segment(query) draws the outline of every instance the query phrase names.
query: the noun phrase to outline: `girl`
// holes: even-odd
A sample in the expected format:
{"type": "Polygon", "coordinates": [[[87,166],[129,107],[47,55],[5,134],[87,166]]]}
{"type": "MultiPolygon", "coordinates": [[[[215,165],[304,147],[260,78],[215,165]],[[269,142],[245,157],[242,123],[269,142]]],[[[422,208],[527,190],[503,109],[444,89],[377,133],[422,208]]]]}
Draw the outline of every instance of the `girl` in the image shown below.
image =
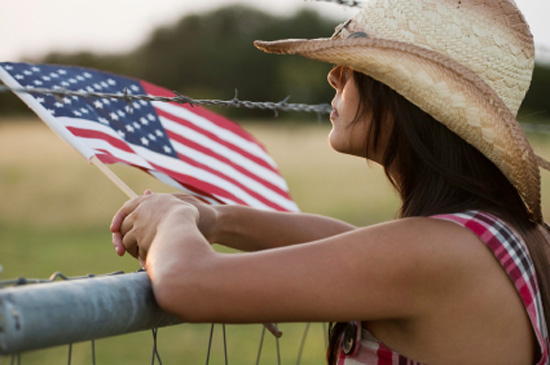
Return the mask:
{"type": "Polygon", "coordinates": [[[550,311],[549,234],[541,215],[539,165],[548,168],[548,163],[534,154],[515,117],[530,82],[534,59],[532,38],[523,17],[511,0],[370,0],[354,18],[340,26],[330,39],[255,42],[257,47],[268,52],[299,55],[336,64],[327,79],[336,92],[332,104],[330,144],[338,152],[362,157],[382,165],[403,202],[396,220],[368,227],[357,227],[326,217],[300,213],[275,213],[238,206],[207,206],[187,195],[147,194],[126,203],[112,220],[113,243],[119,256],[127,252],[142,261],[151,277],[155,298],[161,307],[189,322],[253,323],[295,321],[332,321],[327,359],[330,364],[472,363],[479,364],[549,364],[547,322],[550,311]],[[245,252],[231,255],[216,253],[210,246],[213,241],[245,252]]]}

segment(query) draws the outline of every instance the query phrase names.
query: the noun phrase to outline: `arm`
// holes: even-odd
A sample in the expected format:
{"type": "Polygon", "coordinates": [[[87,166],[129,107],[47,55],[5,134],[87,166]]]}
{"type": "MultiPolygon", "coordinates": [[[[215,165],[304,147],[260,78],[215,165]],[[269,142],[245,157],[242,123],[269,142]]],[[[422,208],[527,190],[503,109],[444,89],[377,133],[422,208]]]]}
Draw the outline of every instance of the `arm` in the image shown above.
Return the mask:
{"type": "MultiPolygon", "coordinates": [[[[188,194],[173,194],[174,197],[195,207],[198,211],[197,227],[209,243],[216,243],[247,252],[291,245],[316,240],[356,229],[357,227],[342,221],[323,216],[303,213],[291,213],[268,211],[241,206],[231,205],[222,205],[214,206],[205,204],[188,194]]],[[[113,218],[110,229],[113,233],[113,244],[117,253],[122,256],[126,251],[122,243],[122,237],[120,233],[120,227],[127,214],[123,206],[113,218]]],[[[162,207],[155,207],[156,213],[152,214],[158,215],[162,213],[162,207]]],[[[148,190],[144,195],[152,195],[148,190]]]]}
{"type": "MultiPolygon", "coordinates": [[[[409,319],[418,316],[434,303],[437,293],[448,291],[448,276],[430,265],[418,265],[423,259],[409,249],[404,251],[405,235],[394,230],[400,225],[388,224],[355,231],[313,242],[251,253],[223,254],[213,252],[198,230],[190,223],[176,225],[168,223],[159,230],[163,233],[155,239],[146,261],[146,267],[152,279],[155,296],[161,307],[189,322],[257,323],[266,322],[325,321],[373,320],[394,318],[409,319]],[[179,240],[172,240],[167,237],[183,237],[179,240]]],[[[451,265],[446,270],[452,271],[451,265]]]]}
{"type": "Polygon", "coordinates": [[[131,254],[145,260],[148,273],[151,277],[156,299],[161,307],[189,322],[215,321],[244,323],[274,321],[345,321],[360,318],[366,320],[394,318],[411,318],[435,303],[435,298],[448,291],[452,280],[456,278],[460,250],[450,251],[448,245],[439,244],[448,232],[438,228],[442,223],[427,219],[414,219],[402,220],[351,231],[312,242],[250,253],[221,254],[214,251],[197,226],[198,212],[194,206],[183,203],[172,197],[141,197],[125,205],[126,218],[122,222],[120,231],[126,250],[131,254]],[[160,206],[159,214],[150,213],[160,206]]]}
{"type": "MultiPolygon", "coordinates": [[[[196,207],[199,212],[198,228],[210,243],[216,243],[240,250],[249,252],[307,242],[331,236],[358,228],[343,221],[323,216],[303,213],[293,213],[269,211],[234,205],[208,205],[189,195],[177,193],[172,195],[177,198],[196,207]]],[[[125,215],[122,209],[115,217],[111,226],[111,231],[116,232],[125,215]]],[[[123,253],[120,241],[117,236],[115,245],[123,253]]]]}
{"type": "Polygon", "coordinates": [[[214,242],[243,251],[255,251],[313,241],[350,231],[358,228],[350,224],[324,216],[302,213],[289,213],[260,210],[241,206],[215,206],[218,218],[214,242]]]}

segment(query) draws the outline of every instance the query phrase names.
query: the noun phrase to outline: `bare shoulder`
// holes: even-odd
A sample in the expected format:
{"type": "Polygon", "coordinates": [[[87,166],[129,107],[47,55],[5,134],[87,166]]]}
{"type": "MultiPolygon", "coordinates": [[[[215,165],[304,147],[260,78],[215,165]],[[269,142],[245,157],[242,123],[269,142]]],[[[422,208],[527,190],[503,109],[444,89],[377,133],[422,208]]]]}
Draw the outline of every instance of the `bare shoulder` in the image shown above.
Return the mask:
{"type": "Polygon", "coordinates": [[[491,253],[479,238],[469,230],[453,222],[444,220],[424,217],[414,217],[395,220],[364,228],[361,234],[371,237],[378,237],[386,248],[393,251],[397,254],[409,257],[412,260],[419,260],[430,264],[435,268],[442,266],[447,268],[456,267],[465,264],[471,266],[482,256],[491,257],[491,253]]]}
{"type": "Polygon", "coordinates": [[[369,248],[368,253],[372,261],[377,261],[391,267],[384,270],[385,275],[393,271],[395,279],[391,284],[418,298],[417,294],[422,292],[427,300],[434,300],[434,296],[451,295],[451,291],[464,296],[464,290],[478,284],[480,277],[493,277],[506,279],[500,265],[486,245],[473,233],[467,229],[455,223],[443,220],[423,217],[415,217],[396,220],[360,229],[357,234],[363,236],[369,248]]]}

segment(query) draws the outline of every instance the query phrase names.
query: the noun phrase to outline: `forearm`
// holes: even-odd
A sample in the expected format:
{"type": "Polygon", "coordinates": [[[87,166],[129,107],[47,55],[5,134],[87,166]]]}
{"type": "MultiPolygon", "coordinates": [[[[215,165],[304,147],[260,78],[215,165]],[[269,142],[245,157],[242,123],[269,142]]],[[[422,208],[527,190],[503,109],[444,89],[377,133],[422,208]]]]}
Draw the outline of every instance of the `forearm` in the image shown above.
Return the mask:
{"type": "Polygon", "coordinates": [[[217,229],[215,242],[226,246],[244,251],[255,251],[313,241],[356,229],[357,227],[342,221],[323,216],[303,213],[291,213],[264,211],[241,206],[228,205],[216,207],[217,215],[217,229]]]}
{"type": "Polygon", "coordinates": [[[152,281],[152,287],[157,303],[165,310],[188,320],[187,310],[194,307],[185,305],[193,300],[185,301],[185,298],[193,298],[195,286],[201,282],[201,268],[212,257],[216,255],[210,244],[200,232],[194,223],[185,217],[170,216],[159,225],[157,232],[146,259],[146,269],[152,281]]]}

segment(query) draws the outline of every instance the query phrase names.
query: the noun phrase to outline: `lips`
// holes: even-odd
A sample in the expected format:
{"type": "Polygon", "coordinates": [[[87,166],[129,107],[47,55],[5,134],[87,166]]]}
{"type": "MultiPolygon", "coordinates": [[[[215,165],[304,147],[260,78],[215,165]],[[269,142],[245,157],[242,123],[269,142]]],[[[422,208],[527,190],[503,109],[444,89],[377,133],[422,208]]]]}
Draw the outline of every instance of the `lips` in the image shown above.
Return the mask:
{"type": "Polygon", "coordinates": [[[330,119],[332,120],[338,117],[338,113],[337,110],[333,108],[332,112],[330,114],[330,119]]]}

